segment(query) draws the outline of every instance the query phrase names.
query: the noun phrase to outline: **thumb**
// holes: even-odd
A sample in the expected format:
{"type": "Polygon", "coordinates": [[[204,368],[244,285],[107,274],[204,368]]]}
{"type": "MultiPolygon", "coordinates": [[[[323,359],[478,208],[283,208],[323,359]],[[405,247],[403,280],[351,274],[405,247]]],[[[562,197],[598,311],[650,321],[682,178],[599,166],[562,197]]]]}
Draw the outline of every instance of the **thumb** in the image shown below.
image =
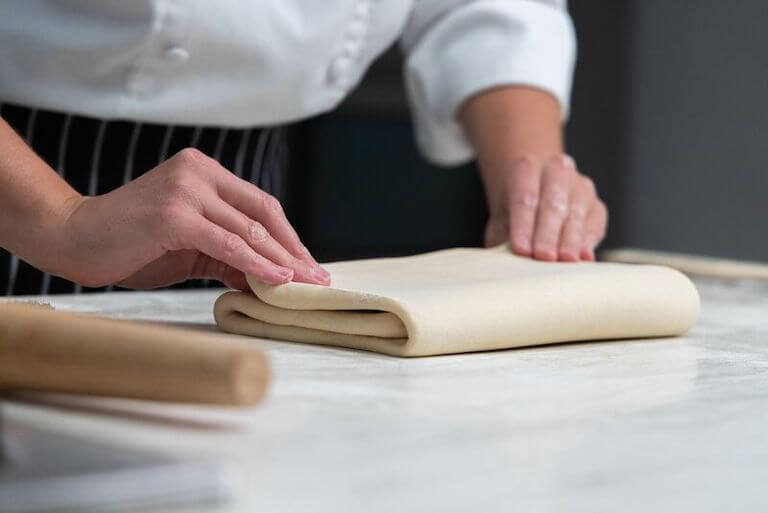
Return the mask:
{"type": "Polygon", "coordinates": [[[244,273],[233,267],[202,253],[200,253],[191,274],[188,278],[207,279],[211,279],[216,280],[233,289],[248,292],[250,288],[245,277],[244,273]]]}

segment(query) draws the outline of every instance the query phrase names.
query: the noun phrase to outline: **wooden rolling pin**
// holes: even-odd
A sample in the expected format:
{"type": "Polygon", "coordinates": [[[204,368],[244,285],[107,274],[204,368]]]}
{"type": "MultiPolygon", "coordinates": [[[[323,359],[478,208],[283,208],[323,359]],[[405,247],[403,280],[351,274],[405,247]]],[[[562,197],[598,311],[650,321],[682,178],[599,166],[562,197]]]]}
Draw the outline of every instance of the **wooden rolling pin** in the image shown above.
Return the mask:
{"type": "Polygon", "coordinates": [[[0,303],[0,388],[107,396],[164,401],[206,403],[224,405],[250,405],[259,401],[265,392],[269,379],[269,369],[265,355],[257,349],[222,336],[148,323],[108,319],[57,311],[47,306],[16,303],[0,303]]]}

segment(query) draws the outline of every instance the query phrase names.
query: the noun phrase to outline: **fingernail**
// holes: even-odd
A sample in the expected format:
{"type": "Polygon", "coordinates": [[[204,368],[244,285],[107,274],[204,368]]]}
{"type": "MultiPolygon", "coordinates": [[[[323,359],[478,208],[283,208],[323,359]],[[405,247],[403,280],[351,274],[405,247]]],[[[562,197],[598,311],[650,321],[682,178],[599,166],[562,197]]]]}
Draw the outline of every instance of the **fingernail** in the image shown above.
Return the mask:
{"type": "Polygon", "coordinates": [[[324,282],[328,281],[329,277],[330,279],[330,275],[328,272],[321,268],[314,268],[311,272],[312,276],[319,281],[324,282]]]}
{"type": "Polygon", "coordinates": [[[566,154],[562,154],[560,158],[561,158],[561,164],[566,167],[575,167],[575,162],[573,158],[570,155],[566,154]]]}
{"type": "Polygon", "coordinates": [[[554,250],[546,248],[538,248],[534,250],[534,256],[537,260],[550,261],[556,261],[558,255],[554,250]]]}

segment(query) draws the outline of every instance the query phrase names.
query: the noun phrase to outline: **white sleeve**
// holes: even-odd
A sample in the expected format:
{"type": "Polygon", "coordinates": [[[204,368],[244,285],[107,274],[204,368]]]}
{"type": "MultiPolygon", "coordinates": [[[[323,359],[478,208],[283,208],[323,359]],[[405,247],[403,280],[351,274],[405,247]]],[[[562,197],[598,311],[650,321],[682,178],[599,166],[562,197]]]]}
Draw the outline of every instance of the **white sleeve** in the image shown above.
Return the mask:
{"type": "Polygon", "coordinates": [[[443,165],[458,164],[473,158],[474,153],[456,118],[458,107],[469,97],[486,89],[504,85],[527,85],[547,91],[558,99],[563,117],[567,117],[576,47],[573,27],[566,9],[566,0],[414,0],[413,11],[403,33],[401,43],[406,55],[405,73],[406,88],[414,119],[417,143],[424,155],[432,162],[443,165]]]}

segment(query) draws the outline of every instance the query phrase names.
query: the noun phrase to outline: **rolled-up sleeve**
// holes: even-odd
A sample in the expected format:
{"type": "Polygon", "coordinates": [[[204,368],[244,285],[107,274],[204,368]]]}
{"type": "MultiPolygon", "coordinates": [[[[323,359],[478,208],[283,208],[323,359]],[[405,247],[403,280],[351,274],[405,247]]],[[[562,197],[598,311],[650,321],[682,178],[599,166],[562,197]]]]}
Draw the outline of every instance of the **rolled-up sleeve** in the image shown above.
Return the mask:
{"type": "Polygon", "coordinates": [[[559,101],[563,118],[567,117],[576,47],[572,23],[566,9],[566,0],[415,0],[413,11],[402,36],[401,44],[406,54],[405,73],[407,90],[415,125],[417,144],[430,161],[443,165],[459,164],[473,158],[474,153],[456,117],[458,109],[467,98],[486,89],[507,85],[523,85],[541,89],[553,95],[559,101]]]}

